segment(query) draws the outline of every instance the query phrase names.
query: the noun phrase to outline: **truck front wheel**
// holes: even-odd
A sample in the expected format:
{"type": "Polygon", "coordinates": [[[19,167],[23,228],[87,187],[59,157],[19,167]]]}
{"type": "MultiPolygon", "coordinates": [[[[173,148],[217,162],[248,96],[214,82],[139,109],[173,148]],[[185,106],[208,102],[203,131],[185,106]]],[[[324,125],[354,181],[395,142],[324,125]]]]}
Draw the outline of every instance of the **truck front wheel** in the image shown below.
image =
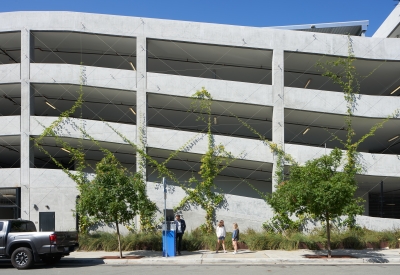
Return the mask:
{"type": "Polygon", "coordinates": [[[13,266],[18,269],[28,269],[32,267],[34,263],[33,255],[32,250],[26,247],[22,247],[18,248],[12,253],[11,260],[13,266]]]}

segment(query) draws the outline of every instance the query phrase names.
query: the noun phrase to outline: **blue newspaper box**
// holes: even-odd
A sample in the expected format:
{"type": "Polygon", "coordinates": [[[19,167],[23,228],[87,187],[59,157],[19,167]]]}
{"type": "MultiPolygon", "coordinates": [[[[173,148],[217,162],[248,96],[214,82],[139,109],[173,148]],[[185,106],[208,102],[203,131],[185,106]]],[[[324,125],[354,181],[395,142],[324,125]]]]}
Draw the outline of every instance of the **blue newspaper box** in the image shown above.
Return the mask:
{"type": "Polygon", "coordinates": [[[167,222],[166,226],[164,222],[162,230],[163,246],[163,257],[174,257],[176,254],[176,226],[174,222],[167,222]]]}

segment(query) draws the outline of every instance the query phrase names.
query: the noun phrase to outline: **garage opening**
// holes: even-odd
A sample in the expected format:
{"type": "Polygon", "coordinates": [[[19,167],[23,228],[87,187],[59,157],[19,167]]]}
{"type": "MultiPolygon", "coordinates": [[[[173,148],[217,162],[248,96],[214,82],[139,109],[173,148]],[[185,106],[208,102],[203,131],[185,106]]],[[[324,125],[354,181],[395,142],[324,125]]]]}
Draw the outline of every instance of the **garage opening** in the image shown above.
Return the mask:
{"type": "Polygon", "coordinates": [[[21,192],[20,188],[0,188],[0,219],[17,219],[21,217],[21,202],[20,198],[21,196],[21,192]]]}

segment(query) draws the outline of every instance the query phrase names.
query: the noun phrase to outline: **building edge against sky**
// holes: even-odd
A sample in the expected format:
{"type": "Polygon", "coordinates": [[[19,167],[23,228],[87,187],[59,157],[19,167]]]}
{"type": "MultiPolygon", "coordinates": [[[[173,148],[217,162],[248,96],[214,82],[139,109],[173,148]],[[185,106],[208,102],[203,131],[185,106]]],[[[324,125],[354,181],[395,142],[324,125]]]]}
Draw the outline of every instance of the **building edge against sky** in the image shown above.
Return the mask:
{"type": "MultiPolygon", "coordinates": [[[[285,150],[301,163],[322,155],[341,145],[331,139],[331,133],[344,137],[345,102],[340,87],[323,77],[316,63],[348,56],[349,36],[360,75],[374,74],[362,80],[354,122],[356,133],[360,136],[366,133],[374,123],[390,115],[400,107],[400,16],[399,4],[372,37],[363,37],[368,21],[321,24],[270,28],[249,27],[70,12],[21,12],[1,13],[0,44],[0,218],[20,217],[34,221],[40,229],[72,230],[77,227],[73,213],[78,193],[74,182],[44,154],[34,147],[30,138],[41,135],[44,126],[50,125],[60,113],[73,105],[82,80],[85,100],[81,114],[74,114],[60,134],[66,141],[77,146],[81,135],[76,129],[77,124],[81,125],[106,148],[110,149],[131,172],[137,169],[136,152],[104,123],[102,118],[131,140],[137,142],[144,136],[148,154],[160,162],[189,141],[190,145],[168,164],[183,183],[198,171],[201,155],[206,149],[205,125],[196,120],[196,115],[189,112],[191,94],[205,86],[215,100],[212,110],[214,139],[238,158],[215,181],[226,194],[227,206],[217,211],[217,219],[238,223],[243,228],[259,229],[264,221],[272,217],[272,210],[247,183],[265,192],[273,192],[275,167],[273,154],[255,135],[244,127],[235,116],[239,117],[269,139],[284,146],[285,150]]],[[[365,216],[358,217],[360,224],[372,229],[387,229],[400,226],[400,119],[391,119],[382,129],[360,146],[361,159],[365,169],[362,175],[358,175],[359,189],[357,194],[365,199],[365,216]],[[383,209],[380,202],[381,186],[384,194],[383,209]],[[380,220],[381,215],[386,218],[384,223],[380,220]]],[[[160,179],[149,165],[146,172],[148,194],[162,210],[163,192],[159,185],[160,179]]],[[[45,148],[60,161],[74,169],[68,151],[58,147],[53,138],[45,138],[45,148]]],[[[189,228],[194,229],[204,221],[204,214],[200,208],[182,212],[189,228]]],[[[184,192],[177,184],[171,183],[166,207],[173,208],[183,198],[184,192]]],[[[99,148],[86,140],[83,144],[88,162],[95,164],[102,156],[99,148]]]]}

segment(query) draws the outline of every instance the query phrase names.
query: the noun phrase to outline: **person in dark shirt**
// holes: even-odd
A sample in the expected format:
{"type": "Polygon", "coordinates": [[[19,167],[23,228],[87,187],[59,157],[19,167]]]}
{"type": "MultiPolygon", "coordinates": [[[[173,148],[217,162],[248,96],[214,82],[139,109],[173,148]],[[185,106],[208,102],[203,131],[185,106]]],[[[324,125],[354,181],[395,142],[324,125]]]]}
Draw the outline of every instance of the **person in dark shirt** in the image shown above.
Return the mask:
{"type": "Polygon", "coordinates": [[[177,254],[180,255],[181,255],[182,238],[186,228],[185,220],[181,219],[179,214],[176,214],[175,218],[176,230],[176,246],[177,254]]]}
{"type": "Polygon", "coordinates": [[[233,255],[234,254],[238,253],[237,252],[237,243],[239,239],[239,230],[238,225],[237,223],[233,223],[233,227],[234,229],[232,235],[232,242],[234,249],[233,255]]]}

